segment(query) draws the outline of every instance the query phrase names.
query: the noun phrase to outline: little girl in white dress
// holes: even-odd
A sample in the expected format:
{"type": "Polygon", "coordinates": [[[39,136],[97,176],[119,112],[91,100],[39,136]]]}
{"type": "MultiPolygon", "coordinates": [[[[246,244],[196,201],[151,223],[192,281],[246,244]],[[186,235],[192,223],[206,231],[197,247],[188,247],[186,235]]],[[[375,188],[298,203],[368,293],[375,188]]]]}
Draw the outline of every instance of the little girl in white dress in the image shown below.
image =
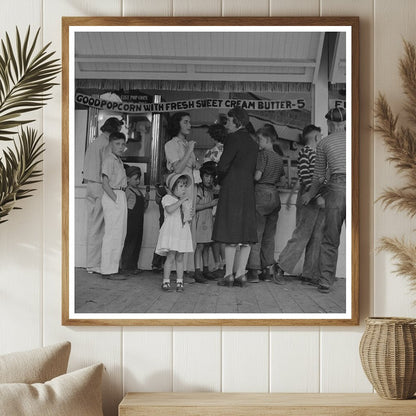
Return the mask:
{"type": "Polygon", "coordinates": [[[176,265],[176,272],[177,276],[176,287],[176,291],[183,292],[184,253],[193,252],[193,247],[190,223],[192,213],[188,212],[190,208],[189,199],[187,195],[187,187],[192,183],[192,179],[186,174],[180,174],[172,173],[166,178],[166,183],[169,193],[163,197],[161,202],[164,209],[165,219],[160,231],[155,253],[162,256],[167,256],[164,266],[162,289],[165,291],[172,291],[170,283],[170,275],[173,267],[176,265]]]}

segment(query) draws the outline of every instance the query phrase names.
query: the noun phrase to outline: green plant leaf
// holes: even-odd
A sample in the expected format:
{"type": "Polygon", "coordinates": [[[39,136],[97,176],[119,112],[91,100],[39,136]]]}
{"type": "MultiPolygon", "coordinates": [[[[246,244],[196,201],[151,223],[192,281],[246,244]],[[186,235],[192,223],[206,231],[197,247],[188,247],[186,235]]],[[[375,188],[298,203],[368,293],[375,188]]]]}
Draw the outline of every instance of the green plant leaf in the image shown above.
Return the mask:
{"type": "Polygon", "coordinates": [[[0,224],[7,221],[7,217],[13,209],[19,209],[18,201],[30,197],[36,189],[33,185],[40,183],[42,179],[42,172],[41,165],[44,148],[41,135],[31,128],[22,129],[22,126],[33,121],[20,117],[25,113],[37,110],[43,107],[52,96],[49,92],[53,86],[58,85],[54,81],[57,75],[61,70],[58,59],[53,59],[54,52],[49,52],[50,42],[35,52],[40,31],[38,28],[32,40],[29,26],[23,39],[16,27],[15,46],[6,32],[5,39],[0,41],[0,141],[11,141],[13,136],[17,135],[17,145],[14,141],[14,147],[6,147],[0,155],[0,224]]]}
{"type": "Polygon", "coordinates": [[[37,167],[43,161],[41,157],[44,151],[44,145],[42,141],[42,135],[37,133],[34,129],[28,127],[24,130],[18,133],[18,145],[14,144],[14,148],[6,148],[3,152],[3,157],[0,161],[0,223],[5,222],[11,210],[20,208],[16,204],[19,200],[27,198],[31,196],[35,190],[33,184],[41,182],[42,171],[37,167]]]}
{"type": "Polygon", "coordinates": [[[1,41],[0,64],[0,131],[5,130],[8,134],[0,134],[0,140],[8,140],[7,135],[14,134],[7,129],[18,127],[27,124],[28,120],[20,118],[22,114],[39,109],[45,105],[47,100],[53,97],[47,92],[55,85],[54,80],[61,69],[57,59],[53,59],[54,52],[49,51],[50,43],[40,48],[39,52],[35,52],[40,30],[39,28],[31,41],[29,26],[23,41],[18,29],[16,27],[16,41],[14,46],[7,32],[4,40],[1,41]],[[10,124],[10,114],[16,116],[14,123],[10,124]]]}
{"type": "Polygon", "coordinates": [[[18,54],[18,64],[19,72],[20,74],[23,70],[22,48],[22,46],[19,32],[17,26],[16,29],[16,47],[18,54]]]}

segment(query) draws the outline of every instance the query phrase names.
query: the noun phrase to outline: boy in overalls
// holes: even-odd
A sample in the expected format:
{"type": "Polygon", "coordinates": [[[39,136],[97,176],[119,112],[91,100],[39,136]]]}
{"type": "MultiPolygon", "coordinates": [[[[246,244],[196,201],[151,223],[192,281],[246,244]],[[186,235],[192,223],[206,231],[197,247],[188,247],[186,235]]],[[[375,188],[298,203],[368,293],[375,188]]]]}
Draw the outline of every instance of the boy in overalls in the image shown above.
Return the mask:
{"type": "Polygon", "coordinates": [[[139,187],[141,176],[141,169],[136,166],[130,166],[126,167],[127,183],[126,195],[128,212],[127,221],[127,232],[121,259],[122,274],[137,274],[141,271],[138,268],[138,263],[143,237],[143,231],[144,213],[149,204],[149,193],[144,194],[140,191],[139,187]]]}

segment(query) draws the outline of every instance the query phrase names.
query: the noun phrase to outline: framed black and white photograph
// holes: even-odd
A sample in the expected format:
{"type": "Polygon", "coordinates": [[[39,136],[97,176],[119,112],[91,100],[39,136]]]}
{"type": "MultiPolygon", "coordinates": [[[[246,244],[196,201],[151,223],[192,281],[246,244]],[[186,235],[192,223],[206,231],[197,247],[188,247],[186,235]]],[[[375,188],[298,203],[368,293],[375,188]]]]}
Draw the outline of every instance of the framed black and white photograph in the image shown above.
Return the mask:
{"type": "Polygon", "coordinates": [[[62,21],[63,55],[63,94],[62,213],[63,217],[62,322],[67,325],[356,325],[359,321],[359,232],[358,189],[359,61],[358,17],[228,18],[174,18],[64,17],[62,21]]]}

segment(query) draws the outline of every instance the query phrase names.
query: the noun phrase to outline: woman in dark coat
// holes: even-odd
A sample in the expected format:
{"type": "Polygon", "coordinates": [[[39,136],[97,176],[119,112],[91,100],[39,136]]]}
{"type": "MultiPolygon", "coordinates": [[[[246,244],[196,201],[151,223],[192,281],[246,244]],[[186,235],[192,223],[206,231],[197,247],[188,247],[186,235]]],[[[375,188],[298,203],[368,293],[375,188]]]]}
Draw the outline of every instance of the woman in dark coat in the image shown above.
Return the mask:
{"type": "Polygon", "coordinates": [[[254,175],[256,166],[258,147],[245,127],[249,122],[249,117],[246,111],[238,106],[228,112],[226,127],[229,133],[225,141],[224,150],[217,167],[221,188],[213,232],[213,240],[226,244],[225,249],[226,276],[217,283],[222,286],[230,286],[235,285],[244,286],[246,282],[245,270],[251,248],[249,244],[257,242],[255,201],[254,192],[254,175]],[[238,244],[240,248],[236,256],[238,244]],[[235,279],[233,274],[235,268],[235,279]]]}

